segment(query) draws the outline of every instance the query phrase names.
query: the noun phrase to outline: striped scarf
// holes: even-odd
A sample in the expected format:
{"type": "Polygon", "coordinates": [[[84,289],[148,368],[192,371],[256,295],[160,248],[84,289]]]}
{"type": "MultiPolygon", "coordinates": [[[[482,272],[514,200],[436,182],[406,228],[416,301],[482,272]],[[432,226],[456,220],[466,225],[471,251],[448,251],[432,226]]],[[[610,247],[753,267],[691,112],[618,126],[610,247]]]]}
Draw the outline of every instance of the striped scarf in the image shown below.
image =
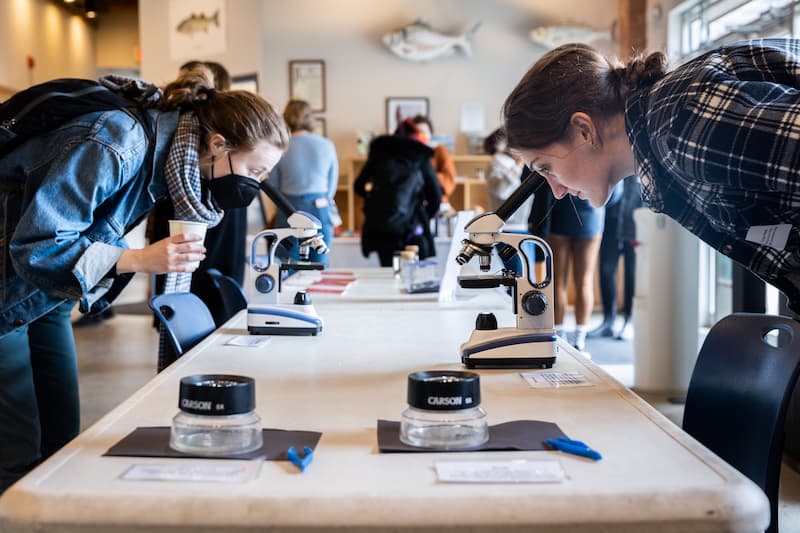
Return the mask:
{"type": "MultiPolygon", "coordinates": [[[[182,114],[166,160],[165,171],[168,192],[173,205],[176,220],[203,222],[212,227],[219,223],[224,213],[220,210],[209,196],[206,204],[202,198],[199,159],[200,131],[199,122],[194,113],[188,112],[182,114]]],[[[166,277],[164,293],[189,292],[191,283],[192,273],[176,272],[169,272],[166,277]]],[[[161,325],[160,330],[158,370],[162,370],[176,358],[168,344],[166,333],[161,325]]]]}

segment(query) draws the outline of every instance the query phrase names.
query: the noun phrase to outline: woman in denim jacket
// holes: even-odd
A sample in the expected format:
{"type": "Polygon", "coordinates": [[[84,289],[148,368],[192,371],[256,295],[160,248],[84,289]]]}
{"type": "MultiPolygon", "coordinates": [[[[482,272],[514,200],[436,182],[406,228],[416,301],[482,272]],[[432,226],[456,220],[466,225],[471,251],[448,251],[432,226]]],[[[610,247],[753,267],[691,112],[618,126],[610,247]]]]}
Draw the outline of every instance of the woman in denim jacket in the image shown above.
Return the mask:
{"type": "MultiPolygon", "coordinates": [[[[206,68],[189,71],[165,87],[156,106],[148,111],[152,130],[147,132],[142,124],[122,109],[84,115],[24,143],[0,161],[0,208],[2,256],[0,286],[0,492],[77,435],[79,428],[78,385],[75,348],[69,316],[77,300],[82,312],[97,312],[108,306],[135,272],[167,273],[171,291],[186,290],[197,261],[203,260],[205,249],[199,235],[177,234],[139,249],[128,249],[124,237],[160,200],[173,203],[177,219],[199,221],[213,226],[222,218],[224,209],[246,206],[259,191],[259,181],[277,162],[288,143],[288,131],[273,107],[260,97],[244,91],[216,91],[206,68]]],[[[125,92],[144,84],[130,81],[119,89],[125,92]]]]}

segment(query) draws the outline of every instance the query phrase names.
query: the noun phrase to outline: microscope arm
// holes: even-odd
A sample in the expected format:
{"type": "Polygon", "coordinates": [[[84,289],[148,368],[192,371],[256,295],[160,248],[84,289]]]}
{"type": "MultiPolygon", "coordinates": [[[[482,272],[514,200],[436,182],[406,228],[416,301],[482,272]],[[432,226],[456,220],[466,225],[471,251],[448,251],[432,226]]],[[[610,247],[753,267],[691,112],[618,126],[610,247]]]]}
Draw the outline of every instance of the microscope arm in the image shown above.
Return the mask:
{"type": "MultiPolygon", "coordinates": [[[[521,183],[519,187],[494,211],[489,211],[477,216],[467,223],[465,231],[470,234],[470,239],[463,241],[465,247],[455,260],[460,264],[465,264],[474,253],[481,255],[488,255],[489,251],[488,247],[497,244],[495,234],[500,232],[506,220],[513,215],[528,198],[543,184],[544,177],[537,173],[532,173],[530,177],[521,183]],[[483,253],[480,248],[484,248],[483,253]]],[[[505,263],[517,254],[517,249],[511,246],[507,246],[497,251],[505,263]]]]}
{"type": "Polygon", "coordinates": [[[260,187],[275,204],[280,211],[286,216],[289,227],[302,231],[301,233],[292,235],[298,238],[307,237],[302,230],[320,230],[322,227],[321,222],[313,215],[303,211],[297,210],[284,194],[266,180],[260,182],[260,187]]]}
{"type": "MultiPolygon", "coordinates": [[[[543,178],[538,174],[526,180],[494,211],[488,211],[476,216],[466,224],[465,231],[477,238],[477,234],[488,234],[500,232],[507,219],[516,212],[523,203],[541,186],[543,178]]],[[[475,244],[491,244],[483,239],[479,239],[475,244]]]]}
{"type": "Polygon", "coordinates": [[[542,184],[543,177],[537,173],[532,173],[526,180],[522,182],[518,188],[494,211],[504,222],[516,212],[519,208],[542,184]]]}
{"type": "Polygon", "coordinates": [[[276,205],[278,209],[288,217],[297,211],[297,210],[284,194],[266,180],[262,180],[260,183],[260,188],[276,205]]]}

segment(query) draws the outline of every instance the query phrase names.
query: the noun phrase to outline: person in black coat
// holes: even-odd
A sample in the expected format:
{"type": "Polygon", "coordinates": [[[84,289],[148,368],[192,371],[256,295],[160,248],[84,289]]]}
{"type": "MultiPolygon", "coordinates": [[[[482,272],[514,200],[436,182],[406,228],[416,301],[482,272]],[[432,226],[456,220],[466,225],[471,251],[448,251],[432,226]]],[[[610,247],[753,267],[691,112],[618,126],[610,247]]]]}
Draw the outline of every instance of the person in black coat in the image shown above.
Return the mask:
{"type": "Polygon", "coordinates": [[[435,247],[430,228],[430,220],[438,212],[442,193],[436,174],[431,164],[433,150],[415,138],[420,132],[412,120],[408,119],[400,124],[394,134],[380,136],[371,142],[367,161],[354,184],[354,191],[365,199],[364,209],[365,219],[361,237],[362,253],[367,258],[372,251],[377,251],[381,266],[391,266],[394,251],[401,250],[407,245],[419,245],[419,259],[435,256],[435,247]]]}

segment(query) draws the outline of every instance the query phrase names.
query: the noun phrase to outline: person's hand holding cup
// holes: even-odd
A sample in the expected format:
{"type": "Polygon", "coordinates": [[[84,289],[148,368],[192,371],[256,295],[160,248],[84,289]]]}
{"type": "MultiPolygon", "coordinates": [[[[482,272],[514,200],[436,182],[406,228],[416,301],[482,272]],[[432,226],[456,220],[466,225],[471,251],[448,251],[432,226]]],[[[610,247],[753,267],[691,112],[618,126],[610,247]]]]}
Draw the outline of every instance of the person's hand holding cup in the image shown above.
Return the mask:
{"type": "MultiPolygon", "coordinates": [[[[175,243],[183,243],[196,242],[202,247],[205,237],[208,225],[203,222],[175,220],[169,220],[170,239],[175,243]],[[181,239],[176,242],[176,238],[181,239]]],[[[185,262],[186,272],[192,272],[199,267],[200,260],[185,262]]]]}

